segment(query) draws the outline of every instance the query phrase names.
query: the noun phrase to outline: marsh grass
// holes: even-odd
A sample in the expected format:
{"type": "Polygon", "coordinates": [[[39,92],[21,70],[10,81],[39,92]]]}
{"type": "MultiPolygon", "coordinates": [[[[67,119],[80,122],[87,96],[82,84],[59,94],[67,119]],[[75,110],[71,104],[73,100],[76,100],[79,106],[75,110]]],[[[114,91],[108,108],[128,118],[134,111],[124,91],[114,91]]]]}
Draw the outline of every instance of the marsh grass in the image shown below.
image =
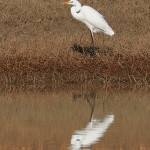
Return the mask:
{"type": "MultiPolygon", "coordinates": [[[[95,44],[92,48],[90,45],[91,41],[89,31],[83,24],[73,19],[70,13],[70,6],[60,6],[58,1],[38,0],[10,0],[0,0],[0,26],[0,81],[1,89],[14,88],[12,87],[25,89],[33,87],[37,89],[52,88],[58,86],[81,85],[85,84],[89,85],[104,86],[126,86],[135,85],[139,86],[144,85],[148,86],[150,83],[150,37],[149,0],[128,0],[124,1],[120,0],[108,1],[109,0],[93,1],[87,0],[86,4],[91,6],[103,14],[110,25],[114,30],[116,34],[112,37],[109,37],[102,34],[94,34],[94,40],[95,44]]],[[[86,2],[82,1],[80,2],[84,4],[86,2]]]]}
{"type": "Polygon", "coordinates": [[[17,56],[13,58],[9,57],[1,58],[0,64],[1,70],[0,79],[1,85],[3,85],[5,90],[9,87],[23,88],[25,89],[30,87],[34,87],[38,89],[47,88],[53,88],[53,86],[72,85],[84,85],[82,84],[101,86],[129,86],[133,85],[142,86],[140,85],[146,86],[150,84],[150,60],[149,56],[135,55],[137,56],[119,55],[121,54],[110,56],[106,55],[100,56],[93,56],[95,57],[80,55],[82,56],[76,55],[69,55],[64,57],[61,55],[58,57],[45,57],[47,56],[31,57],[17,56]]]}

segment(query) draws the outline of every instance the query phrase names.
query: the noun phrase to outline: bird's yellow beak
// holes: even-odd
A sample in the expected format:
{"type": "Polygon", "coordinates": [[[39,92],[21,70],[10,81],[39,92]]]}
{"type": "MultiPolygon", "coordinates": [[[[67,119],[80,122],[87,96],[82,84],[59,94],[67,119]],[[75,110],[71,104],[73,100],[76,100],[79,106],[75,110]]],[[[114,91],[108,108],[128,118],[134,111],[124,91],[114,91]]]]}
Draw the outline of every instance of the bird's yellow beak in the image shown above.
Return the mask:
{"type": "Polygon", "coordinates": [[[70,1],[61,3],[59,4],[69,4],[70,1]]]}

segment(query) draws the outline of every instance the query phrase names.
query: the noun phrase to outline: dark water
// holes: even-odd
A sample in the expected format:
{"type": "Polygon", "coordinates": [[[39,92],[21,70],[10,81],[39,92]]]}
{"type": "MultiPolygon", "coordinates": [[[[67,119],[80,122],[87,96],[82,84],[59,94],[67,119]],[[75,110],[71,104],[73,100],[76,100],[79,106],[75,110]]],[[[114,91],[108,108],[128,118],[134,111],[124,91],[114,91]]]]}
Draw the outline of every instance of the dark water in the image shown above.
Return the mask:
{"type": "Polygon", "coordinates": [[[82,149],[91,150],[150,150],[150,93],[144,90],[123,92],[119,91],[118,92],[110,91],[98,91],[74,92],[76,91],[68,92],[56,92],[40,94],[38,93],[16,94],[0,94],[0,150],[69,150],[67,149],[77,150],[82,149]]]}

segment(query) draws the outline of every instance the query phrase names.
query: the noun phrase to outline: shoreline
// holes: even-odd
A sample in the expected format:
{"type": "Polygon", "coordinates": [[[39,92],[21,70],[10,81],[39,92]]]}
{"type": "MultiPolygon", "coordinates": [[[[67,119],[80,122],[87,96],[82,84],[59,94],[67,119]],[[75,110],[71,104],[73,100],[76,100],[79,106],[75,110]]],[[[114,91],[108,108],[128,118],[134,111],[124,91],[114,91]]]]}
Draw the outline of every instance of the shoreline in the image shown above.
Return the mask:
{"type": "Polygon", "coordinates": [[[0,79],[1,89],[6,89],[12,87],[18,89],[25,89],[28,87],[32,87],[32,89],[50,89],[56,87],[60,87],[65,86],[67,87],[71,85],[80,86],[86,85],[91,86],[93,85],[99,87],[113,87],[118,86],[122,87],[139,86],[150,86],[150,56],[141,54],[132,55],[118,54],[113,54],[112,56],[106,55],[97,55],[93,57],[86,55],[74,53],[74,55],[69,55],[65,56],[62,54],[57,57],[49,57],[45,55],[37,56],[17,55],[13,56],[6,56],[0,57],[0,79]]]}

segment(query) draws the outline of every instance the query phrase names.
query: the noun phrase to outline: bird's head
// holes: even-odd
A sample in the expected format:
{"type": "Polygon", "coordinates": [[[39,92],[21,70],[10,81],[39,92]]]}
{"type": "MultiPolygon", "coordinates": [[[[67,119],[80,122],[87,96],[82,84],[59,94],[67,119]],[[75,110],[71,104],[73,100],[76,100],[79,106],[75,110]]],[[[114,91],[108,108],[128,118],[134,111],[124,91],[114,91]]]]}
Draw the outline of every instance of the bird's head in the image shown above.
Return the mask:
{"type": "Polygon", "coordinates": [[[76,6],[75,5],[79,2],[76,0],[71,0],[67,2],[63,2],[59,4],[68,4],[76,6]]]}
{"type": "Polygon", "coordinates": [[[71,150],[80,150],[82,141],[82,136],[80,135],[76,135],[76,134],[72,136],[71,141],[71,150]]]}

